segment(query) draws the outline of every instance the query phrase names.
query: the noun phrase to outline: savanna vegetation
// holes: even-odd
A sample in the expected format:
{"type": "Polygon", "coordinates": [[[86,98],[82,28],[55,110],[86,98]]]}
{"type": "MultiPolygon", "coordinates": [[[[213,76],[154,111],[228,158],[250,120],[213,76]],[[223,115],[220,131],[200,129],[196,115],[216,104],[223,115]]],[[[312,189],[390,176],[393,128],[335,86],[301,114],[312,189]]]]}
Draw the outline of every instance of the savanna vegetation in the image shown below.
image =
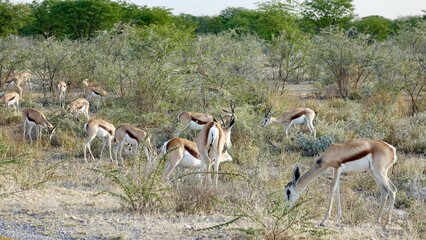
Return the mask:
{"type": "MultiPolygon", "coordinates": [[[[44,111],[49,122],[59,126],[51,141],[46,138],[33,144],[23,138],[22,114],[5,108],[0,110],[0,178],[2,226],[54,238],[79,239],[119,238],[123,239],[194,238],[242,238],[281,239],[294,238],[357,239],[361,238],[388,239],[420,239],[425,235],[426,141],[426,16],[413,16],[392,20],[377,16],[356,18],[351,0],[328,1],[307,0],[300,4],[293,1],[281,3],[273,1],[260,4],[256,10],[229,8],[214,16],[173,15],[170,10],[104,0],[48,0],[26,4],[17,4],[0,0],[0,74],[2,87],[13,70],[30,70],[33,76],[24,86],[20,109],[31,107],[44,111]],[[91,117],[104,119],[118,126],[124,123],[142,126],[149,134],[156,149],[173,136],[177,122],[176,117],[182,111],[204,112],[218,116],[222,107],[227,108],[231,101],[236,105],[237,123],[231,133],[233,161],[221,165],[218,187],[201,185],[192,170],[175,171],[169,182],[161,181],[165,160],[159,153],[154,163],[149,164],[142,153],[137,161],[131,155],[127,158],[125,167],[118,167],[105,156],[87,165],[83,160],[84,118],[78,121],[59,105],[54,93],[54,84],[63,79],[68,85],[66,104],[83,95],[83,78],[102,86],[109,94],[103,102],[91,102],[91,117]],[[398,161],[389,174],[398,189],[392,223],[384,228],[371,226],[379,205],[379,190],[367,172],[343,175],[341,184],[343,217],[341,223],[334,222],[334,213],[329,226],[324,228],[317,226],[326,210],[330,180],[322,175],[310,185],[296,205],[291,208],[283,202],[283,188],[290,178],[292,168],[297,162],[304,173],[329,145],[357,138],[384,140],[397,148],[398,161]],[[294,127],[286,139],[282,126],[260,127],[264,111],[271,108],[279,114],[293,107],[310,107],[318,114],[314,121],[318,137],[313,138],[305,127],[294,127]]],[[[197,133],[187,129],[180,136],[193,140],[197,133]]],[[[101,143],[98,139],[93,146],[94,156],[99,156],[101,143]]]]}

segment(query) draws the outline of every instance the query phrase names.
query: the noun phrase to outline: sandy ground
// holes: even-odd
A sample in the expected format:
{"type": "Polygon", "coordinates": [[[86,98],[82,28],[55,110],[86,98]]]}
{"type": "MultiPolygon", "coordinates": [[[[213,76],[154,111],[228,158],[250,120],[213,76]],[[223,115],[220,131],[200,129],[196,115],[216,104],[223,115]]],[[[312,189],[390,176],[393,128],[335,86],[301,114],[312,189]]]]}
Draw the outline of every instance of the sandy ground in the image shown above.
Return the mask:
{"type": "MultiPolygon", "coordinates": [[[[225,216],[216,214],[210,215],[181,215],[173,211],[169,213],[165,212],[153,213],[145,215],[123,209],[119,201],[109,195],[97,194],[101,191],[93,187],[84,187],[76,185],[69,185],[53,181],[39,187],[1,197],[2,203],[0,207],[0,236],[9,237],[16,239],[238,239],[257,238],[238,230],[256,226],[246,219],[237,222],[223,228],[200,231],[195,230],[210,227],[230,220],[233,216],[225,216]]],[[[409,239],[406,231],[400,227],[406,218],[403,211],[398,214],[397,210],[394,215],[395,223],[385,229],[373,227],[369,221],[357,226],[334,223],[332,219],[327,229],[332,233],[328,235],[324,239],[409,239]]],[[[302,234],[296,239],[311,239],[312,236],[302,234]]],[[[313,220],[319,222],[320,218],[313,220]]]]}
{"type": "Polygon", "coordinates": [[[196,229],[211,226],[231,218],[219,215],[205,216],[180,216],[175,214],[168,217],[164,215],[143,215],[124,211],[117,200],[107,195],[96,195],[96,191],[90,191],[49,186],[37,189],[33,189],[11,195],[2,199],[3,204],[0,210],[0,227],[4,228],[0,232],[0,236],[13,237],[12,232],[17,231],[24,234],[45,236],[45,237],[65,239],[194,239],[213,238],[226,239],[239,236],[236,231],[224,229],[218,229],[207,231],[193,231],[196,229]]]}

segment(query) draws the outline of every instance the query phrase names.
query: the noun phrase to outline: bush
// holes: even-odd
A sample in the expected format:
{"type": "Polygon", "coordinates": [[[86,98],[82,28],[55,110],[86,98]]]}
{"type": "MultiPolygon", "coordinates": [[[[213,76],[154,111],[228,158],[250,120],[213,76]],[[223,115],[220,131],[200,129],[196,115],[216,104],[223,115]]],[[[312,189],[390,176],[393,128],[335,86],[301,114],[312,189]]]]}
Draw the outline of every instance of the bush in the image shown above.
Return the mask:
{"type": "Polygon", "coordinates": [[[120,169],[116,169],[105,171],[97,169],[92,169],[96,172],[103,173],[106,179],[110,180],[114,185],[118,187],[119,191],[106,190],[100,193],[103,194],[107,194],[118,199],[123,206],[134,211],[141,212],[147,212],[157,210],[164,202],[164,193],[168,189],[164,187],[164,183],[161,178],[164,167],[165,157],[158,161],[158,162],[143,168],[141,166],[141,162],[135,164],[124,171],[120,169]]]}
{"type": "Polygon", "coordinates": [[[414,116],[405,118],[391,123],[390,128],[389,134],[387,138],[389,142],[397,147],[398,151],[407,152],[405,153],[426,154],[426,131],[423,130],[426,129],[426,114],[424,113],[414,116]]]}
{"type": "Polygon", "coordinates": [[[299,135],[295,140],[295,141],[288,146],[289,150],[296,151],[300,151],[302,152],[302,156],[317,156],[319,155],[326,150],[329,146],[335,142],[335,141],[332,137],[328,136],[322,136],[318,138],[313,138],[309,136],[301,135],[299,135]]]}

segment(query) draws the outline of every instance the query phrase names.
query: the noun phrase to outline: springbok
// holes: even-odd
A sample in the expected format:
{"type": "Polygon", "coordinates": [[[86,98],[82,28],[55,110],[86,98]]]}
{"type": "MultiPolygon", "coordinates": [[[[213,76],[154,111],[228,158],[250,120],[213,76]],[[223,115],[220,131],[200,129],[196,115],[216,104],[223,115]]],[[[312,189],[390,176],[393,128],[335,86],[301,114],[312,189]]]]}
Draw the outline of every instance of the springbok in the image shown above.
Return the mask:
{"type": "MultiPolygon", "coordinates": [[[[188,127],[192,130],[200,131],[207,123],[214,121],[214,117],[213,115],[196,112],[183,112],[178,115],[178,119],[179,125],[178,129],[174,135],[177,136],[188,127]]],[[[232,101],[231,104],[231,109],[230,111],[223,108],[221,110],[226,114],[220,114],[221,118],[223,118],[224,122],[228,122],[231,118],[235,118],[236,120],[235,110],[235,106],[232,101]]]]}
{"type": "Polygon", "coordinates": [[[85,86],[85,97],[88,101],[89,100],[93,97],[101,98],[106,96],[108,93],[103,89],[99,87],[94,86],[90,86],[88,80],[89,79],[85,79],[84,78],[83,83],[85,86]]]}
{"type": "Polygon", "coordinates": [[[89,120],[84,126],[84,129],[87,134],[87,136],[84,142],[84,158],[86,163],[88,163],[86,155],[87,155],[86,151],[88,151],[85,149],[89,149],[89,152],[93,160],[95,160],[91,150],[91,142],[94,138],[98,137],[102,138],[103,142],[103,144],[101,150],[100,157],[102,157],[102,154],[105,146],[108,140],[110,160],[113,162],[111,146],[113,138],[115,133],[115,129],[114,125],[105,121],[101,119],[91,119],[93,120],[89,120]]]}
{"type": "Polygon", "coordinates": [[[23,98],[23,90],[22,85],[23,83],[31,78],[31,74],[29,71],[17,72],[14,69],[13,72],[12,77],[8,78],[5,83],[3,88],[7,88],[12,86],[15,85],[18,89],[20,97],[23,98]]]}
{"type": "Polygon", "coordinates": [[[305,124],[307,125],[311,133],[313,133],[314,139],[316,136],[316,132],[315,128],[312,123],[316,115],[312,109],[308,108],[295,108],[291,110],[284,113],[278,118],[272,117],[273,113],[270,116],[271,109],[265,111],[264,118],[262,122],[262,126],[265,127],[272,123],[276,123],[285,125],[288,124],[287,128],[285,130],[285,135],[288,136],[288,131],[290,127],[294,124],[296,125],[305,124]]]}
{"type": "Polygon", "coordinates": [[[151,164],[152,160],[150,153],[154,153],[148,134],[144,131],[136,127],[124,124],[118,127],[115,132],[115,139],[119,142],[115,148],[114,152],[117,165],[118,165],[118,160],[117,153],[119,152],[120,157],[122,166],[124,166],[124,162],[122,154],[123,146],[124,148],[125,143],[129,143],[136,146],[135,150],[136,152],[135,157],[139,160],[139,147],[145,144],[144,151],[147,159],[151,164]]]}
{"type": "Polygon", "coordinates": [[[0,98],[0,102],[2,102],[5,104],[5,108],[10,108],[8,107],[13,106],[16,112],[19,108],[19,98],[20,98],[18,93],[13,91],[14,92],[7,92],[3,94],[0,98]]]}
{"type": "MultiPolygon", "coordinates": [[[[163,144],[161,148],[162,153],[166,156],[167,161],[163,177],[165,181],[169,179],[170,175],[177,166],[182,166],[188,168],[196,168],[201,169],[202,166],[200,158],[201,156],[198,150],[195,142],[182,138],[173,138],[163,144]]],[[[220,163],[231,161],[232,157],[225,151],[222,156],[220,163]]]]}
{"type": "Polygon", "coordinates": [[[230,122],[226,125],[223,119],[222,120],[224,127],[220,124],[215,121],[207,123],[199,133],[196,139],[197,148],[201,156],[201,160],[202,170],[206,170],[210,180],[210,167],[214,162],[214,169],[215,183],[217,186],[218,179],[218,175],[219,165],[222,159],[226,159],[226,157],[229,161],[233,160],[231,156],[223,156],[228,155],[227,151],[231,146],[231,139],[230,137],[231,131],[235,123],[235,117],[231,116],[230,122]]]}
{"type": "Polygon", "coordinates": [[[311,167],[306,173],[300,176],[300,171],[297,165],[293,168],[292,177],[292,181],[287,184],[284,191],[285,200],[289,201],[293,204],[298,198],[300,193],[318,176],[330,168],[333,170],[334,174],[330,189],[328,210],[325,217],[320,225],[324,227],[331,215],[334,194],[337,190],[338,221],[341,217],[342,213],[341,209],[339,184],[340,180],[340,176],[342,172],[358,172],[369,171],[378,185],[381,191],[381,205],[376,220],[376,224],[379,223],[388,197],[390,197],[390,203],[388,219],[389,224],[391,221],[391,214],[395,200],[397,189],[387,176],[387,171],[397,162],[396,148],[387,143],[382,141],[366,140],[352,140],[342,144],[332,144],[311,167]]]}
{"type": "Polygon", "coordinates": [[[29,126],[28,131],[28,135],[30,139],[31,145],[32,143],[32,139],[31,132],[32,134],[32,129],[35,125],[36,129],[37,135],[37,140],[41,139],[42,135],[42,130],[43,128],[47,128],[49,135],[49,139],[50,141],[54,132],[57,128],[58,126],[54,127],[51,123],[48,122],[44,114],[41,112],[32,108],[27,108],[22,111],[22,115],[24,119],[23,126],[24,126],[23,135],[23,139],[25,140],[26,127],[27,123],[29,126]]]}
{"type": "Polygon", "coordinates": [[[67,85],[66,82],[62,81],[59,81],[56,86],[56,90],[58,98],[58,101],[61,107],[64,108],[65,106],[65,98],[67,89],[67,85]]]}
{"type": "Polygon", "coordinates": [[[68,111],[73,114],[74,118],[77,118],[78,120],[78,115],[82,113],[87,119],[87,120],[91,119],[89,117],[89,107],[90,105],[88,101],[84,98],[79,98],[74,101],[70,103],[68,111]]]}

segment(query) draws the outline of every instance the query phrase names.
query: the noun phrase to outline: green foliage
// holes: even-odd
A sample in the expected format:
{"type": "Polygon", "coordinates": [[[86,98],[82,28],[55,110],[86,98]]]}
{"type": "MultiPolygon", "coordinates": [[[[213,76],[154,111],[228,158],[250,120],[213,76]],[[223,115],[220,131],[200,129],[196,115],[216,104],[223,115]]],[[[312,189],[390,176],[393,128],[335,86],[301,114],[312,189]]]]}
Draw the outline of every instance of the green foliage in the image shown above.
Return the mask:
{"type": "Polygon", "coordinates": [[[302,152],[302,156],[317,156],[319,155],[326,150],[329,146],[335,142],[335,141],[332,137],[328,136],[321,136],[317,138],[313,138],[308,136],[303,135],[299,135],[294,141],[293,143],[292,143],[288,146],[289,150],[302,152]]]}
{"type": "Polygon", "coordinates": [[[381,41],[387,39],[392,30],[391,29],[391,20],[385,18],[381,16],[377,16],[375,15],[373,16],[367,16],[353,22],[353,26],[356,27],[357,31],[363,33],[368,34],[374,39],[381,41]]]}
{"type": "Polygon", "coordinates": [[[110,29],[114,24],[118,22],[121,16],[121,10],[118,3],[107,0],[86,0],[82,1],[66,0],[47,0],[39,3],[35,2],[32,5],[35,20],[33,24],[27,27],[24,31],[27,34],[39,34],[45,37],[52,36],[60,37],[61,38],[68,37],[72,39],[88,39],[94,37],[98,31],[110,29]]]}
{"type": "Polygon", "coordinates": [[[0,0],[0,37],[8,36],[8,35],[12,34],[16,35],[21,28],[26,25],[30,22],[30,10],[28,4],[14,4],[8,0],[0,0]]]}
{"type": "Polygon", "coordinates": [[[361,34],[356,37],[349,37],[350,33],[337,29],[333,29],[329,31],[326,31],[314,38],[315,52],[314,56],[326,70],[325,74],[328,80],[329,79],[333,78],[337,93],[340,97],[347,98],[351,95],[352,91],[370,82],[370,78],[374,71],[373,67],[376,62],[376,56],[380,50],[374,45],[368,44],[368,37],[361,34]]]}
{"type": "Polygon", "coordinates": [[[121,4],[123,11],[121,19],[123,23],[127,23],[138,26],[147,26],[152,24],[159,25],[167,25],[173,23],[173,17],[170,9],[165,8],[161,7],[154,7],[150,8],[146,6],[141,6],[125,2],[122,2],[121,4]]]}
{"type": "Polygon", "coordinates": [[[340,28],[344,28],[348,26],[351,20],[355,17],[354,10],[353,0],[305,0],[302,6],[303,26],[307,32],[311,32],[313,31],[318,32],[322,29],[325,29],[331,26],[334,26],[340,28]]]}
{"type": "Polygon", "coordinates": [[[302,71],[307,63],[308,54],[311,50],[311,42],[306,35],[297,29],[291,29],[280,32],[278,35],[273,36],[270,42],[270,55],[269,59],[273,68],[278,72],[276,78],[282,82],[282,91],[285,89],[284,84],[291,80],[295,80],[299,72],[302,71]]]}

